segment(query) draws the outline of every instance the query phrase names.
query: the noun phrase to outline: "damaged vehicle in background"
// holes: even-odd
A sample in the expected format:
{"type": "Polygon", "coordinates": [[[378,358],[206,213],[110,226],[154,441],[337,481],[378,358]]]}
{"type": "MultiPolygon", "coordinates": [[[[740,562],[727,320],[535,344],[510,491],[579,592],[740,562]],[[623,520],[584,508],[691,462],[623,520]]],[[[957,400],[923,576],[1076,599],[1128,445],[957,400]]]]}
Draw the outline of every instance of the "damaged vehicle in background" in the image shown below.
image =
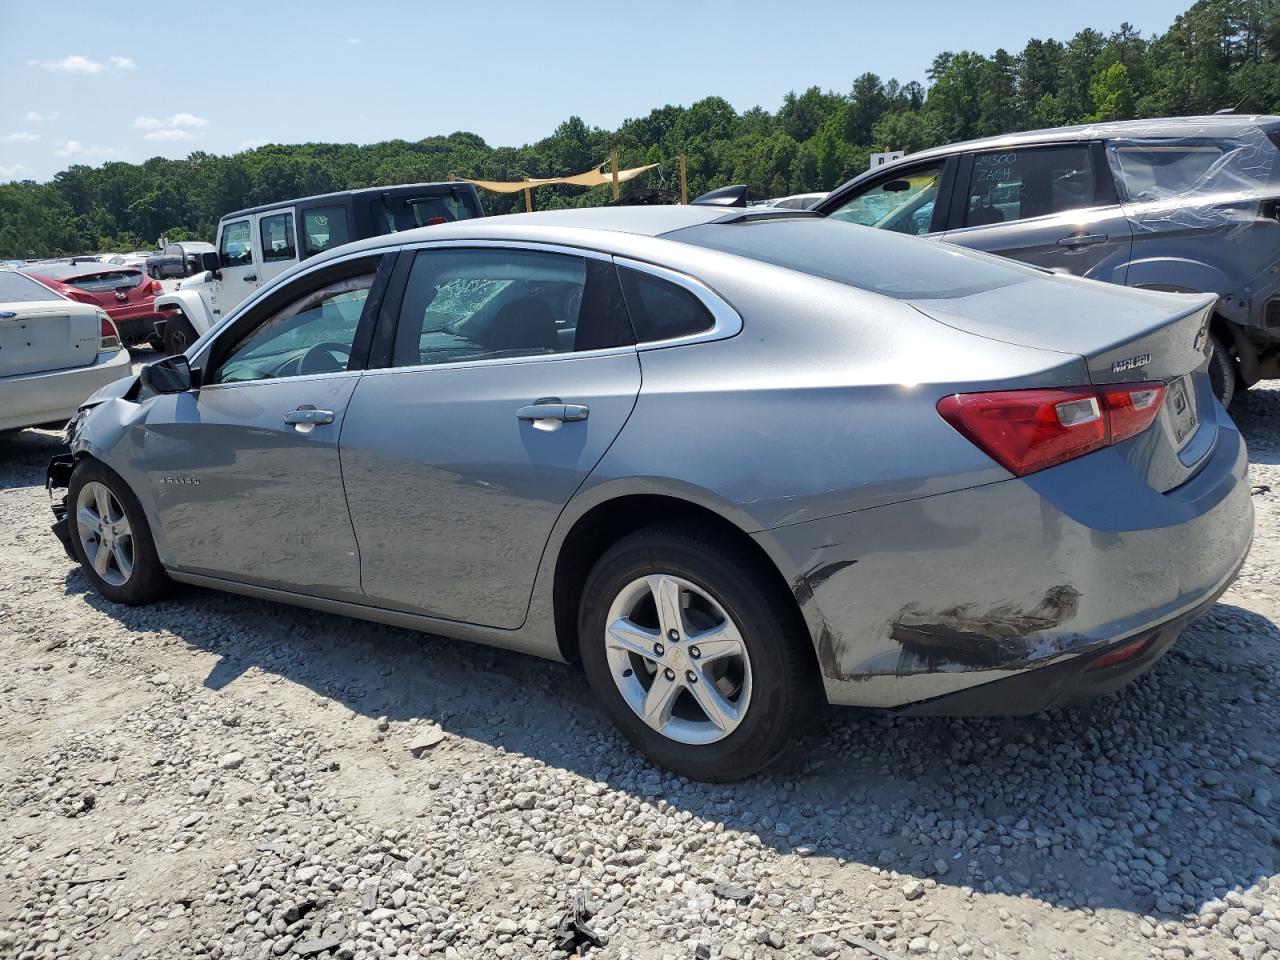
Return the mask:
{"type": "Polygon", "coordinates": [[[1042,267],[1130,287],[1218,295],[1209,330],[1215,352],[1210,371],[1216,395],[1223,403],[1260,380],[1280,376],[1280,117],[1223,115],[1116,122],[1026,132],[945,146],[916,153],[862,175],[831,192],[814,209],[834,219],[936,239],[1025,261],[1042,267]]]}
{"type": "Polygon", "coordinates": [[[120,337],[128,347],[150,343],[155,339],[155,324],[158,318],[154,299],[164,291],[160,282],[145,276],[141,269],[90,259],[75,258],[70,263],[50,263],[24,267],[21,272],[34,277],[69,299],[95,306],[107,313],[117,328],[120,337]]]}
{"type": "Polygon", "coordinates": [[[175,580],[579,662],[611,719],[654,762],[699,780],[745,777],[781,755],[821,701],[933,714],[1028,713],[1113,691],[1153,667],[1185,626],[1233,582],[1254,529],[1244,441],[1210,389],[1208,331],[1214,296],[1137,291],[1044,272],[1006,259],[855,227],[802,211],[656,206],[554,211],[449,224],[351,244],[318,256],[253,295],[185,355],[162,360],[92,398],[68,427],[70,453],[50,462],[57,534],[101,595],[129,605],[154,601],[175,580]]]}
{"type": "Polygon", "coordinates": [[[283,201],[225,214],[219,224],[215,246],[209,247],[175,291],[156,300],[163,319],[155,324],[156,335],[166,354],[179,354],[253,292],[284,271],[313,256],[358,239],[484,216],[477,188],[469,183],[459,181],[370,188],[283,201]]]}

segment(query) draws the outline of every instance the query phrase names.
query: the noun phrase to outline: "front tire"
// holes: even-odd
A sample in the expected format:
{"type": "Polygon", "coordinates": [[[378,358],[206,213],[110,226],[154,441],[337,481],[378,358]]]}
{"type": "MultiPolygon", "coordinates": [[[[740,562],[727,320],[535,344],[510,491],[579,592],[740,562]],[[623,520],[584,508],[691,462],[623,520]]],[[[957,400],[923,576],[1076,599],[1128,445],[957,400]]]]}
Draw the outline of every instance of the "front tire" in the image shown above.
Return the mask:
{"type": "Polygon", "coordinates": [[[159,598],[172,586],[160,563],[142,506],[122,478],[98,461],[87,459],[76,464],[68,485],[67,506],[72,552],[97,592],[111,601],[131,605],[144,605],[159,598]]]}
{"type": "Polygon", "coordinates": [[[604,553],[587,578],[580,607],[579,642],[585,673],[609,715],[627,738],[654,763],[695,780],[719,782],[745,778],[766,767],[789,745],[818,696],[807,634],[790,597],[746,549],[712,534],[665,525],[645,528],[624,538],[604,553]]]}
{"type": "Polygon", "coordinates": [[[1236,392],[1237,380],[1236,362],[1220,339],[1215,335],[1211,335],[1210,340],[1213,350],[1209,366],[1209,373],[1213,392],[1224,408],[1229,406],[1236,392]]]}
{"type": "Polygon", "coordinates": [[[176,312],[167,319],[163,328],[163,351],[166,356],[174,356],[185,353],[188,347],[198,339],[198,335],[186,315],[180,312],[176,312]]]}

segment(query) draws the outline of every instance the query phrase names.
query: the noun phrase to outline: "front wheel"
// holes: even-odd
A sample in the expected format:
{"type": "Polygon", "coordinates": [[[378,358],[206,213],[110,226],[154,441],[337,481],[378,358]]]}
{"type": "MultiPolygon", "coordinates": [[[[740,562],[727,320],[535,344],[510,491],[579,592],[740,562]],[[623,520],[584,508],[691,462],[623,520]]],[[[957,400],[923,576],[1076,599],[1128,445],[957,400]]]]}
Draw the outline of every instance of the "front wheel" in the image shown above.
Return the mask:
{"type": "Polygon", "coordinates": [[[718,537],[666,525],[641,530],[620,540],[601,557],[586,580],[580,611],[580,648],[586,674],[608,713],[627,738],[655,763],[696,780],[727,781],[750,776],[777,758],[797,733],[816,696],[808,638],[791,599],[746,550],[718,537]]]}
{"type": "Polygon", "coordinates": [[[68,484],[67,502],[72,552],[96,590],[109,600],[130,605],[146,604],[159,598],[171,584],[159,561],[141,505],[119,475],[98,461],[82,460],[77,465],[68,484]]]}
{"type": "Polygon", "coordinates": [[[163,351],[166,356],[173,356],[185,353],[188,347],[197,340],[198,336],[185,314],[178,312],[170,316],[165,322],[163,329],[163,351]]]}

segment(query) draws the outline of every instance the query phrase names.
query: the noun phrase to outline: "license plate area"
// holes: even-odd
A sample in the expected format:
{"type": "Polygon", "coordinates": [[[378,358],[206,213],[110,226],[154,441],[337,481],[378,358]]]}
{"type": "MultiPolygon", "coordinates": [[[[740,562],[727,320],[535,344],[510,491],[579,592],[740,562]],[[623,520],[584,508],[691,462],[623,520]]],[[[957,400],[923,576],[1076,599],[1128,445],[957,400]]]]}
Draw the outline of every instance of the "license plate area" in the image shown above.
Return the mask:
{"type": "Polygon", "coordinates": [[[1170,426],[1177,448],[1181,449],[1194,435],[1198,422],[1194,401],[1194,394],[1186,376],[1170,383],[1166,397],[1165,404],[1170,426]]]}

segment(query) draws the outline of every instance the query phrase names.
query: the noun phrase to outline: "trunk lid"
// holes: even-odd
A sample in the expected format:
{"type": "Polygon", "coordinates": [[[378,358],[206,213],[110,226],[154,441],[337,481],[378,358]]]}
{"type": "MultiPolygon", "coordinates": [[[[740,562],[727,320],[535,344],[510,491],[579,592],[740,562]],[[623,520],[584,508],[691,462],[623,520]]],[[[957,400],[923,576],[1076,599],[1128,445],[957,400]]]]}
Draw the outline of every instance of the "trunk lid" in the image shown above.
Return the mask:
{"type": "Polygon", "coordinates": [[[1168,386],[1163,406],[1151,428],[1114,447],[1152,487],[1164,493],[1191,478],[1213,448],[1217,421],[1207,370],[1209,353],[1207,327],[1217,296],[1133,290],[1067,277],[1049,276],[956,298],[911,300],[916,308],[942,323],[996,340],[1076,354],[1085,360],[1093,384],[1163,381],[1168,386]]]}
{"type": "Polygon", "coordinates": [[[3,271],[0,275],[0,377],[26,374],[91,365],[96,359],[101,330],[97,309],[70,301],[33,279],[17,272],[3,271]]]}

